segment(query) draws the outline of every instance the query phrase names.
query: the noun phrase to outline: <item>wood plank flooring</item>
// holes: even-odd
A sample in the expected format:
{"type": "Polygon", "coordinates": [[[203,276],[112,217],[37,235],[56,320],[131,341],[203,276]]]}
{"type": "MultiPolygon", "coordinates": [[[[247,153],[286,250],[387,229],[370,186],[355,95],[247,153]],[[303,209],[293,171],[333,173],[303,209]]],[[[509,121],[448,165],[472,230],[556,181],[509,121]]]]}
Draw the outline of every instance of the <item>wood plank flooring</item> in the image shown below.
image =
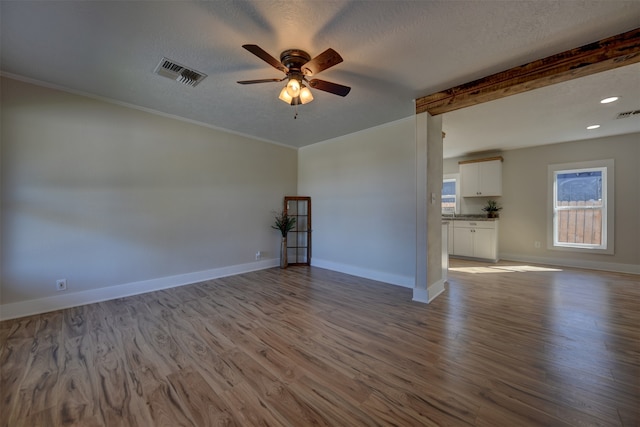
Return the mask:
{"type": "Polygon", "coordinates": [[[640,276],[582,270],[524,267],[515,263],[486,264],[452,259],[448,290],[429,305],[413,303],[411,290],[311,267],[265,270],[137,296],[43,314],[0,323],[0,426],[466,426],[640,426],[640,276]]]}

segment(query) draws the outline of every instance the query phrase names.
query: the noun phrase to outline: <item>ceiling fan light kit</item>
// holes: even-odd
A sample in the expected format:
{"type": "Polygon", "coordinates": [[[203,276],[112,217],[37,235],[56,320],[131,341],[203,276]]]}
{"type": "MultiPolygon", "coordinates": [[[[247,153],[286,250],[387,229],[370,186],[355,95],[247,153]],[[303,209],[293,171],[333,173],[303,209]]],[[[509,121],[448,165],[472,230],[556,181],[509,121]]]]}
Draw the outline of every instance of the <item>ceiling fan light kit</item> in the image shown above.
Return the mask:
{"type": "Polygon", "coordinates": [[[311,102],[314,98],[309,87],[345,97],[350,91],[350,87],[318,79],[307,80],[308,78],[343,61],[342,57],[333,49],[329,49],[312,59],[308,53],[299,49],[290,49],[282,52],[279,61],[257,45],[247,44],[242,47],[280,71],[284,72],[286,76],[281,79],[266,79],[238,81],[239,84],[252,84],[270,82],[280,82],[287,80],[286,84],[280,92],[279,99],[288,104],[295,106],[311,102]]]}
{"type": "Polygon", "coordinates": [[[290,95],[289,94],[287,90],[287,87],[285,86],[280,93],[279,98],[281,100],[286,103],[291,104],[293,99],[294,98],[290,95]]]}
{"type": "Polygon", "coordinates": [[[299,97],[300,97],[300,100],[303,105],[313,101],[314,98],[309,88],[304,85],[302,85],[302,89],[301,89],[299,97]]]}
{"type": "Polygon", "coordinates": [[[306,104],[310,102],[314,99],[312,94],[308,87],[302,84],[297,96],[291,96],[288,86],[283,87],[278,98],[287,104],[292,105],[306,104]]]}
{"type": "Polygon", "coordinates": [[[298,79],[297,77],[291,77],[288,82],[286,86],[287,93],[292,97],[294,98],[300,95],[301,83],[298,79]]]}

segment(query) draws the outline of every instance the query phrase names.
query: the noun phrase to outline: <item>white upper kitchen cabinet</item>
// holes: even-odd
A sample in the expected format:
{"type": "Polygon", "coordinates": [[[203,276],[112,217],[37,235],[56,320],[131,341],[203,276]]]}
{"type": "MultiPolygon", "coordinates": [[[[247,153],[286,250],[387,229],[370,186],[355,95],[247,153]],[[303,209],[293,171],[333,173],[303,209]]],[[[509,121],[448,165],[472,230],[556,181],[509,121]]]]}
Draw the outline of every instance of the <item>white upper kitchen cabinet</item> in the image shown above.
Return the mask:
{"type": "Polygon", "coordinates": [[[488,159],[465,161],[459,163],[460,167],[461,193],[462,197],[479,197],[502,196],[502,157],[495,157],[488,159]]]}

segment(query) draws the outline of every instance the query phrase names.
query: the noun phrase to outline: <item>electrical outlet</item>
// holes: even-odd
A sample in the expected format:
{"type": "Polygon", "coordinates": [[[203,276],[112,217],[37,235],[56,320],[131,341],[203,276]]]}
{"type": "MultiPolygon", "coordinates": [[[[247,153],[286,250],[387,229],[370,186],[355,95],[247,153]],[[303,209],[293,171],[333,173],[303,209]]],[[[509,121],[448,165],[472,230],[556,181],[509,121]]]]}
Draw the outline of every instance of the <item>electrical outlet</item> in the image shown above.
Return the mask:
{"type": "Polygon", "coordinates": [[[535,241],[534,243],[534,247],[538,249],[541,248],[541,242],[539,241],[535,241]]]}
{"type": "Polygon", "coordinates": [[[60,280],[56,280],[56,290],[59,291],[65,291],[67,288],[67,284],[66,279],[58,279],[60,280]]]}
{"type": "Polygon", "coordinates": [[[262,255],[261,251],[257,251],[255,255],[255,259],[258,260],[260,260],[262,256],[262,255]]]}

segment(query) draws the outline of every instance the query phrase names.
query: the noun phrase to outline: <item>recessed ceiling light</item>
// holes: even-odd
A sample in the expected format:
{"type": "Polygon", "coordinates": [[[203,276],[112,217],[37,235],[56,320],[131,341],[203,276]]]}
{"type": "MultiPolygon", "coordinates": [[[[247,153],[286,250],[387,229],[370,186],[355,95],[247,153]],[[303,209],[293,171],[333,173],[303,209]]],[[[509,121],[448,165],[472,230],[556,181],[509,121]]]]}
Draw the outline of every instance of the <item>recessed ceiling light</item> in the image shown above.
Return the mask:
{"type": "Polygon", "coordinates": [[[605,104],[617,101],[620,98],[615,96],[613,97],[609,97],[601,100],[600,103],[605,104]]]}
{"type": "Polygon", "coordinates": [[[601,126],[598,124],[594,124],[596,125],[591,125],[586,128],[589,130],[591,130],[599,128],[601,126]]]}

